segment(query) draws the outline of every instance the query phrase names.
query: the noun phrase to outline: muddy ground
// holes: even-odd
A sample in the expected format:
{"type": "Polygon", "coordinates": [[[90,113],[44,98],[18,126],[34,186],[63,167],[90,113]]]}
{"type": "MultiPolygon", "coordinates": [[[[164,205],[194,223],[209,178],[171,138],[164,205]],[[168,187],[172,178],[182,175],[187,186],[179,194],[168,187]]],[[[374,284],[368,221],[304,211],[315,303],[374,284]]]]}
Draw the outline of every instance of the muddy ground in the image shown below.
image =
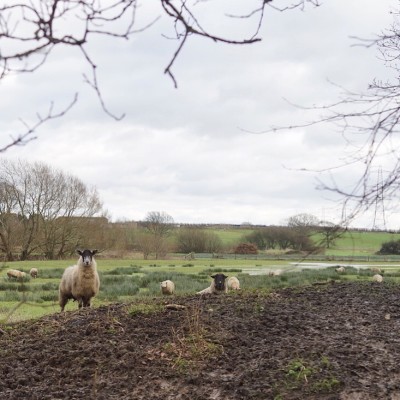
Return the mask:
{"type": "Polygon", "coordinates": [[[284,289],[271,294],[250,293],[246,292],[201,298],[195,296],[155,299],[152,304],[113,305],[88,310],[55,314],[33,322],[1,327],[3,332],[0,336],[0,399],[35,399],[39,400],[76,399],[122,400],[127,399],[188,399],[192,400],[279,399],[400,399],[400,287],[392,284],[354,283],[331,283],[298,289],[284,289]]]}

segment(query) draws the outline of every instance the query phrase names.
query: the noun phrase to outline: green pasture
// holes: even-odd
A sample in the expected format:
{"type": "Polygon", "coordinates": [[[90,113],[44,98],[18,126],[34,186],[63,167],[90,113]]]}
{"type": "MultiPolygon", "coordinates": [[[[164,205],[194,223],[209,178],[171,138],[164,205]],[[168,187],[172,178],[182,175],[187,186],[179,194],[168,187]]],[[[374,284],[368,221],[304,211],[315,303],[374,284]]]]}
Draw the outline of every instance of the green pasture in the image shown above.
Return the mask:
{"type": "Polygon", "coordinates": [[[213,228],[209,228],[209,231],[218,235],[222,241],[223,245],[227,247],[232,246],[242,241],[245,236],[252,233],[255,230],[250,228],[245,228],[239,227],[241,228],[228,228],[224,229],[224,228],[217,229],[213,228]]]}
{"type": "MultiPolygon", "coordinates": [[[[335,241],[335,243],[330,249],[326,249],[325,253],[326,255],[355,256],[364,256],[373,255],[380,250],[382,243],[400,239],[400,234],[398,233],[363,231],[350,231],[345,233],[335,241]]],[[[318,235],[314,235],[314,239],[318,244],[318,235]]]]}

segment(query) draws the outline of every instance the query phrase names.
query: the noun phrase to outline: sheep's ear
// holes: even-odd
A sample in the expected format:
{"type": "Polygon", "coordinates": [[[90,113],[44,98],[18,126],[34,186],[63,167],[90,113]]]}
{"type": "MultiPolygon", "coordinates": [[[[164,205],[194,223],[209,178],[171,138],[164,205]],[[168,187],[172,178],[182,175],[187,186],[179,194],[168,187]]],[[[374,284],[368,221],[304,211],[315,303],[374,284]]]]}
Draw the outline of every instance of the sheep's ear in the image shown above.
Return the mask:
{"type": "Polygon", "coordinates": [[[82,255],[82,251],[78,249],[76,250],[77,254],[82,255]]]}
{"type": "Polygon", "coordinates": [[[227,276],[223,274],[223,275],[226,280],[228,277],[229,276],[227,276]]]}
{"type": "Polygon", "coordinates": [[[99,250],[96,249],[92,250],[92,255],[96,254],[98,251],[99,250]]]}
{"type": "Polygon", "coordinates": [[[211,275],[211,278],[215,279],[216,275],[211,275]]]}

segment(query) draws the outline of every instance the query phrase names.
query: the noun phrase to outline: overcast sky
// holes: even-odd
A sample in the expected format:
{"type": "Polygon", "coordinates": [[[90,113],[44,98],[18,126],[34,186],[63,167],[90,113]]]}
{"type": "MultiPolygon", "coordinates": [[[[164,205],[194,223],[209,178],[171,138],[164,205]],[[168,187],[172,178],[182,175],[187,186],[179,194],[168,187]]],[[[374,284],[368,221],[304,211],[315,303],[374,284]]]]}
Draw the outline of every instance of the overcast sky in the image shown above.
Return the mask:
{"type": "MultiPolygon", "coordinates": [[[[38,138],[25,146],[9,149],[2,157],[44,162],[80,178],[86,185],[95,186],[112,220],[143,220],[149,211],[165,211],[180,223],[225,223],[282,224],[289,217],[299,213],[310,213],[325,221],[340,222],[341,206],[331,193],[316,189],[318,179],[329,181],[329,174],[313,172],[335,166],[346,150],[343,137],[330,126],[318,126],[268,133],[258,133],[274,125],[302,124],[312,117],[290,103],[308,107],[337,101],[342,91],[330,82],[353,91],[364,91],[375,76],[385,79],[390,72],[383,65],[374,49],[357,46],[351,36],[372,38],[393,21],[389,11],[399,4],[397,0],[323,0],[321,6],[282,12],[268,8],[260,34],[261,42],[247,46],[217,44],[205,39],[191,38],[172,68],[179,86],[176,90],[171,79],[163,73],[178,43],[163,37],[172,33],[171,23],[164,18],[143,32],[135,34],[129,41],[104,39],[93,41],[88,49],[98,66],[99,83],[107,108],[117,115],[125,113],[125,118],[117,122],[104,113],[95,94],[84,82],[82,74],[91,73],[80,52],[70,49],[56,50],[40,70],[31,74],[12,76],[0,81],[1,145],[9,140],[9,136],[24,131],[19,119],[33,122],[36,112],[45,113],[51,101],[60,109],[71,101],[75,92],[79,92],[79,101],[68,114],[43,126],[36,133],[38,138]]],[[[236,13],[249,11],[257,1],[222,0],[201,3],[197,6],[205,10],[203,24],[218,34],[237,38],[248,37],[254,30],[256,21],[224,19],[223,14],[232,4],[236,13]]],[[[145,25],[161,12],[154,1],[138,10],[137,28],[145,25]]],[[[350,186],[359,171],[355,169],[335,172],[335,180],[350,186]]],[[[398,210],[387,208],[385,218],[388,227],[399,229],[398,210]]],[[[357,218],[353,225],[372,228],[374,219],[370,215],[357,218]]],[[[383,216],[379,213],[376,225],[382,224],[383,216]]]]}

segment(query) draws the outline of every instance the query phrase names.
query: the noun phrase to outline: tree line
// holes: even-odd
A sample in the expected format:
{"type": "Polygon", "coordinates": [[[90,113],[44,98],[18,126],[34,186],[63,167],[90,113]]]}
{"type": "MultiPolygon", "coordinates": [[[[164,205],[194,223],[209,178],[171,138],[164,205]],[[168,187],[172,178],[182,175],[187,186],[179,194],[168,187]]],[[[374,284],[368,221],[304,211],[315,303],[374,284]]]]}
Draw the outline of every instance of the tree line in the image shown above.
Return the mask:
{"type": "MultiPolygon", "coordinates": [[[[188,225],[178,226],[167,212],[153,211],[149,212],[143,221],[133,221],[110,223],[95,187],[89,187],[77,178],[40,162],[30,163],[23,161],[1,160],[0,165],[0,253],[5,261],[36,259],[62,259],[74,255],[77,248],[97,248],[119,257],[130,251],[140,251],[145,259],[151,256],[157,259],[165,257],[168,252],[189,253],[203,253],[234,252],[235,248],[226,248],[218,234],[202,226],[188,225]]],[[[252,251],[268,249],[292,249],[298,251],[314,251],[317,245],[311,238],[313,232],[318,231],[325,247],[330,247],[341,230],[333,224],[323,223],[310,214],[299,214],[288,219],[288,226],[256,228],[248,235],[243,237],[241,241],[255,246],[252,251]]],[[[241,246],[242,251],[251,247],[241,246]]]]}

